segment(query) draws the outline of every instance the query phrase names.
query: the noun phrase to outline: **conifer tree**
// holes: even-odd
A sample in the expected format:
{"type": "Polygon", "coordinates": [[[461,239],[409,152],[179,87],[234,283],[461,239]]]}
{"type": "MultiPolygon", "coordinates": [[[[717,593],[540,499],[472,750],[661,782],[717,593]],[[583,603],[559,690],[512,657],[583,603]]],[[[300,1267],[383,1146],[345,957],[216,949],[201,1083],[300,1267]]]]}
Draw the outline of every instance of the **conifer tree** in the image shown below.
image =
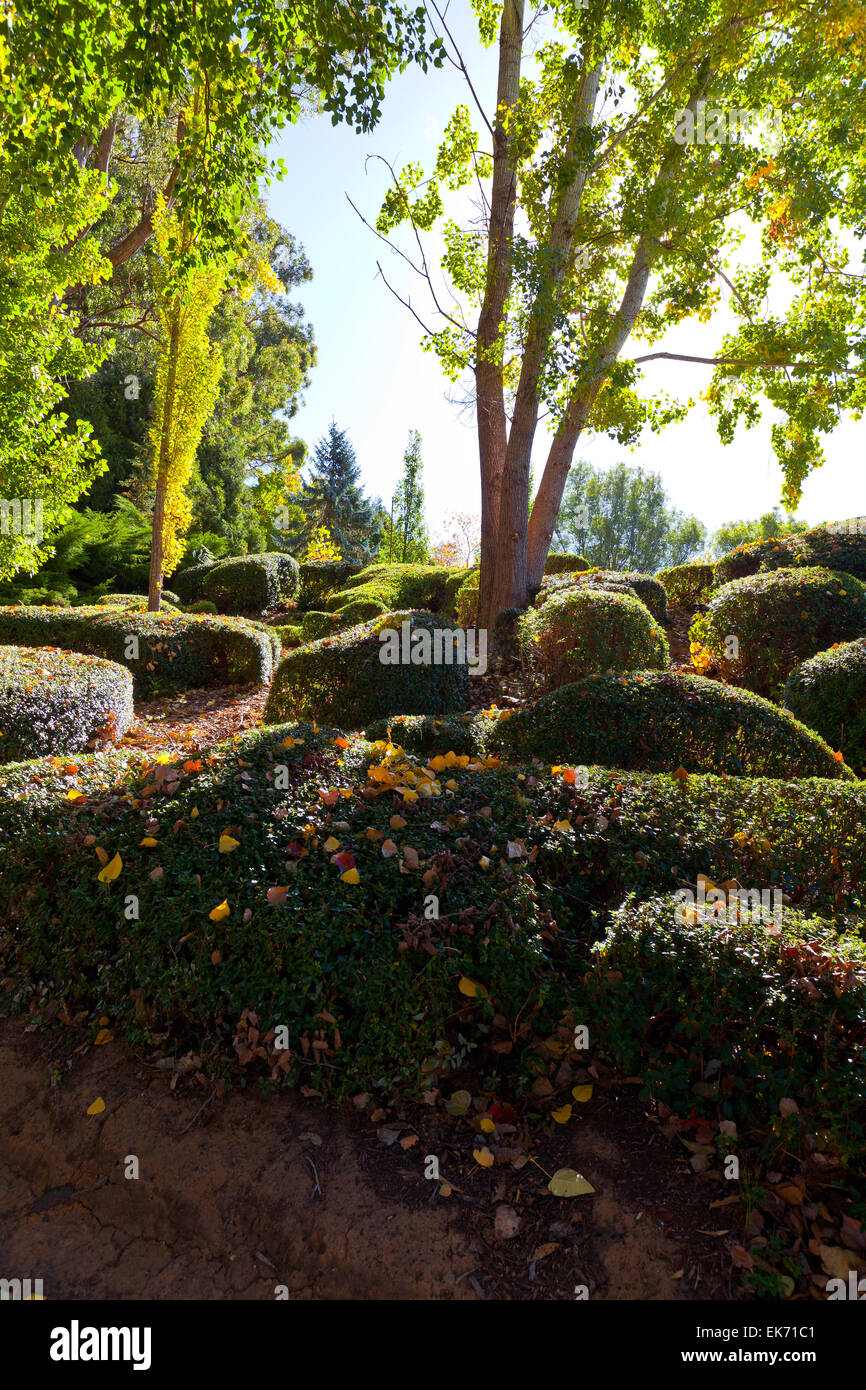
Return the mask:
{"type": "Polygon", "coordinates": [[[379,558],[397,563],[430,563],[429,537],[426,522],[420,432],[412,430],[403,459],[403,470],[394,495],[391,513],[387,520],[379,558]]]}
{"type": "Polygon", "coordinates": [[[306,482],[298,501],[307,521],[302,541],[305,547],[318,529],[326,528],[344,559],[365,561],[371,558],[377,545],[380,527],[381,503],[365,496],[360,485],[361,474],[355,453],[347,434],[332,421],[328,433],[316,446],[311,463],[312,475],[306,482]]]}

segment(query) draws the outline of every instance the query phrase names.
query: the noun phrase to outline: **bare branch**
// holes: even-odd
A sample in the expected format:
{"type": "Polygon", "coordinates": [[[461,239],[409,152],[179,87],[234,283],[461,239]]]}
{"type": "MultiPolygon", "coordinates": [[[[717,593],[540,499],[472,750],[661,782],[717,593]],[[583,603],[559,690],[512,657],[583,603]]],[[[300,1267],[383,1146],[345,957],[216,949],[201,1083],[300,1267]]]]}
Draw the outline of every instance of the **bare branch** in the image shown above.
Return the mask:
{"type": "Polygon", "coordinates": [[[470,77],[464,60],[442,13],[434,0],[430,0],[442,26],[450,41],[456,55],[456,60],[449,56],[449,60],[461,71],[469,87],[476,106],[492,138],[494,134],[493,127],[479,98],[470,77]]]}

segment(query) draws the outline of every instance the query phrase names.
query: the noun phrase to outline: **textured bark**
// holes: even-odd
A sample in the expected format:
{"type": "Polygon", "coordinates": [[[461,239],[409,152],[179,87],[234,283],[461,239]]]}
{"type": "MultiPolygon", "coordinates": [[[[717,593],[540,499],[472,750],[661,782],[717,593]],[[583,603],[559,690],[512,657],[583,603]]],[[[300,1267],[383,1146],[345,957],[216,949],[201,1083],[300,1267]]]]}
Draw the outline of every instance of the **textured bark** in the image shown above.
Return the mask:
{"type": "Polygon", "coordinates": [[[514,223],[516,178],[510,155],[508,136],[499,113],[512,107],[518,98],[523,38],[524,0],[506,0],[501,21],[497,94],[497,115],[494,127],[494,161],[488,241],[487,283],[478,325],[475,372],[477,422],[481,479],[481,565],[478,624],[489,628],[496,610],[491,611],[496,571],[502,475],[505,463],[507,435],[500,336],[505,308],[511,286],[511,245],[514,223]]]}

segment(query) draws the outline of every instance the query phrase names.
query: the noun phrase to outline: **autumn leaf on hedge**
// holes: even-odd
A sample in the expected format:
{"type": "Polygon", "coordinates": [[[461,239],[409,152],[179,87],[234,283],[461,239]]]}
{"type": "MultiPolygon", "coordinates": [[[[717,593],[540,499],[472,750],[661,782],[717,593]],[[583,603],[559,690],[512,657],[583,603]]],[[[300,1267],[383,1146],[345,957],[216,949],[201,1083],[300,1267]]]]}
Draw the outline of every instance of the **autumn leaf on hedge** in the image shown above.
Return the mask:
{"type": "Polygon", "coordinates": [[[406,826],[407,822],[402,816],[394,814],[390,819],[389,823],[391,829],[398,830],[403,828],[406,826]]]}
{"type": "Polygon", "coordinates": [[[671,778],[679,783],[683,786],[688,782],[690,775],[681,764],[675,771],[671,773],[671,778]]]}
{"type": "Polygon", "coordinates": [[[119,875],[123,867],[123,863],[119,853],[115,853],[114,857],[106,864],[102,868],[97,876],[98,880],[102,882],[110,882],[115,880],[119,875]]]}
{"type": "Polygon", "coordinates": [[[218,848],[219,854],[226,854],[234,852],[239,846],[239,841],[227,833],[223,833],[220,837],[218,848]]]}
{"type": "Polygon", "coordinates": [[[84,793],[76,789],[69,789],[66,794],[66,799],[73,803],[85,800],[87,799],[84,793]]]}
{"type": "Polygon", "coordinates": [[[480,997],[485,998],[489,998],[488,991],[484,985],[472,980],[465,976],[461,976],[458,982],[458,988],[461,993],[470,998],[480,997]]]}
{"type": "Polygon", "coordinates": [[[343,749],[350,747],[350,740],[340,736],[333,741],[336,747],[343,749]]]}
{"type": "Polygon", "coordinates": [[[333,789],[325,790],[319,789],[318,794],[319,798],[327,805],[332,805],[337,801],[339,794],[338,789],[333,789]]]}
{"type": "Polygon", "coordinates": [[[479,1123],[481,1130],[485,1133],[493,1133],[496,1127],[494,1121],[487,1115],[482,1117],[479,1123]]]}
{"type": "Polygon", "coordinates": [[[339,849],[340,843],[334,836],[330,836],[325,842],[323,846],[324,852],[333,853],[339,849]]]}
{"type": "Polygon", "coordinates": [[[359,884],[360,878],[358,871],[355,868],[351,868],[341,875],[341,880],[349,884],[354,885],[359,884]]]}
{"type": "Polygon", "coordinates": [[[384,858],[389,858],[397,853],[397,846],[394,841],[389,838],[383,841],[381,848],[381,852],[384,858]]]}
{"type": "Polygon", "coordinates": [[[571,1118],[572,1112],[572,1106],[569,1102],[551,1113],[551,1117],[557,1124],[564,1124],[571,1118]]]}
{"type": "Polygon", "coordinates": [[[158,846],[158,842],[153,836],[144,836],[139,843],[140,847],[153,848],[158,846]]]}
{"type": "Polygon", "coordinates": [[[333,855],[331,861],[343,871],[353,870],[356,862],[354,854],[348,851],[344,851],[333,855]]]}
{"type": "Polygon", "coordinates": [[[289,890],[287,886],[275,886],[267,889],[267,900],[270,905],[281,905],[285,903],[289,890]]]}
{"type": "Polygon", "coordinates": [[[211,920],[216,922],[225,919],[230,913],[230,908],[226,900],[222,900],[224,901],[212,909],[211,909],[208,915],[211,920]]]}
{"type": "Polygon", "coordinates": [[[553,825],[553,830],[559,832],[566,832],[571,831],[572,826],[569,820],[556,820],[553,825]]]}

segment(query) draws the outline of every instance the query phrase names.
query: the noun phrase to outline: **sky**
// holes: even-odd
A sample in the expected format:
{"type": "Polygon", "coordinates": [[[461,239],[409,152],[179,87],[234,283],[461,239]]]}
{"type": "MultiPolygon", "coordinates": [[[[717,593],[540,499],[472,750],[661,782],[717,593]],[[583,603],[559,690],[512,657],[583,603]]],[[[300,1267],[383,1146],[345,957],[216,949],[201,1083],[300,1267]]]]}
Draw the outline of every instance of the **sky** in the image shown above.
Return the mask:
{"type": "MultiPolygon", "coordinates": [[[[388,84],[380,122],[372,133],[360,135],[323,117],[307,118],[282,132],[268,153],[285,161],[288,175],[265,191],[272,214],[302,242],[315,277],[295,293],[314,329],[319,358],[292,429],[312,449],[333,420],[350,435],[368,492],[390,502],[411,429],[422,433],[428,525],[433,536],[443,534],[448,511],[481,511],[474,414],[453,400],[460,393],[444,376],[434,354],[421,350],[422,327],[384,284],[376,262],[392,286],[432,325],[425,285],[361,222],[347,199],[373,224],[390,178],[382,158],[398,169],[413,160],[430,172],[443,129],[456,104],[470,100],[465,80],[450,64],[427,74],[412,68],[388,84]]],[[[642,378],[644,392],[657,389],[698,402],[685,421],[656,434],[646,430],[634,450],[600,436],[583,435],[575,454],[604,469],[622,460],[660,474],[673,506],[698,517],[711,532],[730,519],[753,519],[780,503],[781,473],[772,453],[769,417],[751,432],[741,428],[730,447],[722,445],[698,393],[709,385],[712,367],[670,362],[650,364],[642,378]]],[[[866,514],[866,418],[858,423],[847,420],[825,441],[826,463],[806,480],[798,516],[812,522],[866,514]]],[[[448,19],[487,110],[495,105],[496,51],[480,47],[467,4],[452,5],[448,19]]],[[[726,327],[723,312],[706,325],[683,323],[652,349],[712,356],[726,327]]],[[[540,426],[533,458],[536,482],[542,471],[550,435],[540,426]]],[[[432,264],[438,262],[436,237],[430,241],[432,264]]]]}

